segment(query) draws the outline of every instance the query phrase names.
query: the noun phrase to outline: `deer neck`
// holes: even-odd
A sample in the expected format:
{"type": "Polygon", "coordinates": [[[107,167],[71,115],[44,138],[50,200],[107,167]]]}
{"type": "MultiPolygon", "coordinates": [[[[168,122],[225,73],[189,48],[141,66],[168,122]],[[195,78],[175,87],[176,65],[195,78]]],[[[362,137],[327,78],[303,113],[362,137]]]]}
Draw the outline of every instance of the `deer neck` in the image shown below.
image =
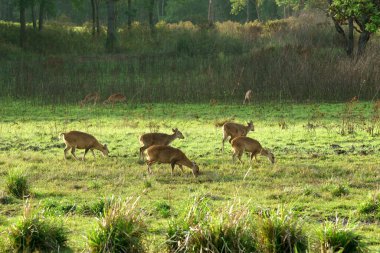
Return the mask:
{"type": "Polygon", "coordinates": [[[193,162],[191,162],[186,156],[185,158],[178,162],[180,164],[184,166],[188,167],[192,169],[193,167],[193,162]]]}

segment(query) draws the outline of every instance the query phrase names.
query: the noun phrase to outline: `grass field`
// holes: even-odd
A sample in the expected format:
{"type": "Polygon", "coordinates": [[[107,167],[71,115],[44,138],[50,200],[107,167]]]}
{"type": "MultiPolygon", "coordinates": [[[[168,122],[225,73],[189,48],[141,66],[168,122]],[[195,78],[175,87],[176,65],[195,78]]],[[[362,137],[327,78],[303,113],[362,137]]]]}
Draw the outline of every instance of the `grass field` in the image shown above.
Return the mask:
{"type": "MultiPolygon", "coordinates": [[[[101,106],[89,106],[82,108],[76,105],[51,105],[39,106],[26,101],[2,101],[0,105],[0,192],[3,199],[6,195],[5,182],[9,170],[19,168],[25,171],[31,186],[31,204],[38,210],[44,210],[47,216],[61,216],[70,231],[69,246],[72,251],[79,252],[87,248],[86,234],[97,222],[95,216],[85,215],[82,211],[84,207],[110,196],[140,196],[139,207],[148,226],[148,233],[145,244],[150,252],[159,252],[165,250],[165,234],[170,220],[182,211],[197,196],[204,195],[209,199],[209,203],[216,208],[239,201],[249,204],[253,208],[275,208],[281,205],[294,210],[305,222],[306,231],[311,232],[325,220],[333,220],[337,216],[357,224],[357,229],[366,239],[372,252],[380,252],[380,237],[379,214],[373,219],[358,211],[370,194],[380,193],[380,150],[379,125],[373,111],[373,105],[368,102],[360,102],[350,107],[345,104],[258,104],[247,106],[229,104],[212,106],[207,104],[164,104],[118,105],[113,108],[101,106]],[[185,140],[175,140],[171,145],[181,148],[189,158],[196,161],[202,174],[197,178],[193,177],[189,168],[183,175],[178,168],[172,178],[170,174],[170,165],[154,165],[152,175],[148,175],[146,165],[138,161],[139,135],[152,131],[169,132],[177,126],[185,136],[185,140]],[[277,162],[273,165],[264,157],[259,157],[259,161],[250,167],[247,156],[243,156],[244,164],[232,163],[230,146],[227,142],[225,152],[221,152],[222,129],[215,127],[215,123],[232,118],[237,122],[253,121],[256,129],[248,135],[258,140],[275,154],[277,162]],[[109,144],[110,158],[103,158],[98,151],[95,161],[90,153],[85,162],[63,159],[63,141],[57,138],[59,133],[75,129],[91,133],[101,142],[109,144]],[[170,206],[169,212],[163,212],[160,206],[170,206]],[[372,135],[368,133],[369,127],[374,131],[372,135]]],[[[8,228],[22,216],[24,202],[13,197],[0,207],[0,250],[6,249],[8,242],[7,235],[8,228]]],[[[83,149],[76,152],[82,156],[83,149]]]]}

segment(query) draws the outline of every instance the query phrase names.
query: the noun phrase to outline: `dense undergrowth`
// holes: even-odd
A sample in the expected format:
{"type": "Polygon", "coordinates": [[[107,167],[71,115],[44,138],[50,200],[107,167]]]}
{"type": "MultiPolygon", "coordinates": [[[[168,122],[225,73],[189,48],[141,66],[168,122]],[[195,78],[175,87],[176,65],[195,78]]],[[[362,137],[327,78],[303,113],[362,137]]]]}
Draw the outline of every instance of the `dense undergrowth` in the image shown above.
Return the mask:
{"type": "Polygon", "coordinates": [[[70,103],[77,102],[90,92],[99,91],[103,100],[112,93],[120,92],[126,95],[128,102],[207,102],[211,100],[219,102],[242,101],[244,92],[249,89],[254,90],[254,101],[346,101],[354,96],[368,100],[377,99],[380,62],[378,55],[378,38],[373,35],[367,49],[367,54],[359,59],[350,59],[345,54],[343,48],[329,19],[320,13],[305,13],[297,17],[263,23],[255,22],[244,24],[231,22],[217,23],[211,28],[200,27],[187,22],[175,24],[157,23],[154,33],[144,25],[135,23],[131,31],[122,26],[118,34],[118,52],[114,54],[105,54],[104,48],[105,34],[92,38],[89,27],[77,27],[52,23],[42,32],[34,31],[29,25],[27,30],[28,40],[24,50],[17,46],[19,33],[17,24],[0,22],[0,55],[4,60],[0,62],[0,85],[2,97],[23,98],[33,99],[38,103],[70,103]]]}

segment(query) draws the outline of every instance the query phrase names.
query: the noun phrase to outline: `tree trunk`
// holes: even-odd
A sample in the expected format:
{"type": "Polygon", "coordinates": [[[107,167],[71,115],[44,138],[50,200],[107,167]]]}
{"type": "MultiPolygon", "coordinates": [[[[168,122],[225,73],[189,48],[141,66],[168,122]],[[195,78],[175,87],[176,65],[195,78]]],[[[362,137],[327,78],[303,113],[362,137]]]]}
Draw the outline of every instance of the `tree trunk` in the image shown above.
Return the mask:
{"type": "Polygon", "coordinates": [[[100,29],[99,14],[99,0],[95,0],[95,11],[96,27],[96,32],[98,36],[100,33],[100,29]]]}
{"type": "Polygon", "coordinates": [[[95,0],[91,0],[91,7],[92,13],[91,11],[92,17],[92,36],[95,36],[96,28],[96,19],[95,15],[96,17],[95,4],[95,0]]]}
{"type": "Polygon", "coordinates": [[[258,0],[255,0],[255,6],[256,10],[257,18],[259,21],[261,20],[260,17],[259,7],[258,0]]]}
{"type": "Polygon", "coordinates": [[[369,41],[371,33],[365,30],[360,34],[358,42],[358,56],[364,55],[363,54],[364,52],[368,41],[369,41]]]}
{"type": "Polygon", "coordinates": [[[35,13],[35,3],[36,2],[32,1],[31,6],[31,13],[33,26],[33,30],[36,30],[37,28],[35,13]]]}
{"type": "Polygon", "coordinates": [[[128,11],[128,15],[127,19],[128,29],[131,29],[132,25],[132,5],[131,0],[129,0],[127,1],[128,11]]]}
{"type": "Polygon", "coordinates": [[[154,8],[154,0],[150,0],[150,3],[148,15],[150,30],[153,31],[154,29],[154,22],[153,18],[154,8]]]}
{"type": "Polygon", "coordinates": [[[44,19],[45,4],[45,0],[41,0],[39,10],[39,31],[41,31],[43,29],[44,19]]]}
{"type": "Polygon", "coordinates": [[[164,12],[165,8],[165,0],[162,0],[161,5],[161,16],[163,17],[165,14],[165,10],[164,12]]]}
{"type": "Polygon", "coordinates": [[[107,31],[106,48],[108,52],[113,52],[115,51],[116,37],[116,18],[115,1],[113,0],[107,0],[107,14],[108,16],[107,31]]]}
{"type": "Polygon", "coordinates": [[[24,48],[26,36],[26,28],[25,11],[25,0],[21,0],[19,1],[20,13],[20,46],[24,48]]]}
{"type": "Polygon", "coordinates": [[[213,23],[212,14],[212,0],[209,0],[208,13],[208,21],[211,25],[213,23]]]}
{"type": "Polygon", "coordinates": [[[250,0],[247,0],[246,11],[246,16],[247,14],[246,19],[247,24],[250,20],[250,0]]]}
{"type": "Polygon", "coordinates": [[[351,56],[353,52],[354,46],[354,36],[353,17],[350,17],[348,20],[348,24],[347,47],[346,49],[347,55],[351,56]]]}

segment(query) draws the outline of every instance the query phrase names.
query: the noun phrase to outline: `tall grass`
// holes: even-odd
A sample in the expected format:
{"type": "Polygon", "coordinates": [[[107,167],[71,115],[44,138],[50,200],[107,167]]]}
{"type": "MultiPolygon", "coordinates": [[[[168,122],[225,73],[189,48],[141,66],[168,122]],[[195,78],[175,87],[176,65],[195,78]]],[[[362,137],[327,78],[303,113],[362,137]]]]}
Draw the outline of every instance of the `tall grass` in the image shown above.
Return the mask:
{"type": "Polygon", "coordinates": [[[335,252],[350,253],[355,253],[368,252],[367,246],[364,240],[364,238],[355,231],[355,227],[349,224],[344,224],[340,222],[338,218],[334,221],[336,222],[326,221],[317,232],[319,238],[320,246],[320,252],[323,253],[335,252]]]}
{"type": "Polygon", "coordinates": [[[14,252],[58,252],[65,247],[68,239],[68,230],[63,225],[62,221],[56,219],[52,220],[48,220],[39,214],[32,211],[29,201],[25,205],[23,218],[18,222],[10,227],[8,233],[11,246],[14,252]]]}
{"type": "Polygon", "coordinates": [[[212,99],[219,101],[240,101],[245,91],[251,88],[254,92],[255,101],[281,100],[304,101],[310,100],[327,101],[344,101],[356,95],[363,99],[371,99],[377,96],[377,82],[380,78],[380,58],[378,54],[378,39],[375,35],[368,47],[368,54],[355,62],[347,57],[338,42],[334,28],[330,21],[322,15],[306,13],[297,18],[292,18],[264,23],[255,22],[244,24],[229,22],[219,23],[212,29],[203,29],[189,23],[171,24],[159,23],[154,35],[143,25],[136,23],[130,31],[121,27],[119,35],[120,46],[118,55],[103,55],[104,35],[96,39],[92,39],[87,28],[48,26],[42,34],[29,31],[31,37],[25,52],[14,47],[18,40],[17,26],[9,23],[0,23],[0,35],[3,39],[0,43],[0,55],[6,56],[9,60],[0,63],[0,81],[1,95],[16,98],[28,98],[47,103],[68,103],[77,102],[90,92],[99,91],[104,100],[110,93],[123,92],[130,103],[143,102],[208,102],[212,99]]]}
{"type": "Polygon", "coordinates": [[[133,201],[131,197],[125,201],[113,198],[111,200],[106,202],[106,206],[104,208],[104,212],[102,216],[98,221],[97,227],[88,234],[88,243],[90,252],[123,252],[127,253],[140,252],[144,252],[145,250],[143,246],[142,239],[143,236],[146,232],[146,227],[136,209],[137,200],[133,201]]]}
{"type": "Polygon", "coordinates": [[[20,169],[14,169],[9,171],[7,176],[6,185],[8,192],[17,198],[21,198],[21,199],[29,194],[29,188],[30,188],[26,175],[24,171],[20,169]]]}

